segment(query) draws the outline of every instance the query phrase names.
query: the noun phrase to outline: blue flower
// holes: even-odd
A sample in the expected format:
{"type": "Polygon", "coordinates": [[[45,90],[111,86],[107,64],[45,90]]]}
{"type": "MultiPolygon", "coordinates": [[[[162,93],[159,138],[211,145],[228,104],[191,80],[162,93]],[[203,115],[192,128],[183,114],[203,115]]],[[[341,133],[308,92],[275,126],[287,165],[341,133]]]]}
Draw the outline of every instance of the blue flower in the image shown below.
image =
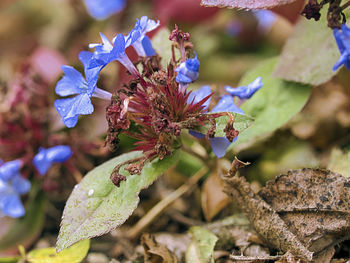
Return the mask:
{"type": "Polygon", "coordinates": [[[338,60],[333,67],[333,71],[337,70],[343,63],[347,69],[350,70],[350,28],[345,25],[347,24],[342,24],[341,30],[337,29],[333,29],[333,34],[334,36],[340,52],[341,54],[338,60]]]}
{"type": "Polygon", "coordinates": [[[156,53],[149,38],[146,35],[146,33],[152,31],[158,27],[160,23],[159,21],[155,21],[150,19],[149,20],[147,16],[144,16],[140,18],[142,19],[137,19],[137,21],[134,28],[129,34],[126,38],[130,38],[130,35],[135,34],[135,31],[138,32],[136,38],[133,38],[133,40],[131,44],[134,48],[138,55],[143,57],[156,55],[156,53]]]}
{"type": "Polygon", "coordinates": [[[105,19],[114,14],[119,12],[124,8],[126,4],[126,0],[84,0],[85,4],[88,11],[90,15],[96,19],[101,20],[105,19]]]}
{"type": "Polygon", "coordinates": [[[47,174],[46,173],[52,165],[54,163],[62,163],[64,162],[71,157],[73,153],[70,147],[68,146],[63,145],[59,145],[46,149],[44,148],[40,148],[38,153],[34,156],[33,163],[34,165],[41,175],[47,174]]]}
{"type": "Polygon", "coordinates": [[[95,52],[94,52],[89,64],[88,69],[99,68],[101,69],[111,62],[117,60],[124,65],[131,74],[135,76],[140,76],[138,71],[125,53],[125,49],[132,44],[139,38],[140,34],[140,30],[134,30],[126,37],[124,37],[123,34],[118,34],[113,40],[113,45],[104,34],[100,33],[102,41],[102,44],[90,44],[88,48],[95,48],[95,52]]]}
{"type": "Polygon", "coordinates": [[[97,88],[96,85],[98,79],[98,75],[102,67],[98,67],[90,69],[87,67],[92,58],[92,53],[83,51],[78,55],[84,65],[86,80],[84,78],[81,73],[74,69],[73,67],[64,65],[61,68],[65,74],[61,80],[57,83],[55,91],[59,96],[65,96],[76,95],[76,96],[63,99],[57,99],[54,104],[64,123],[69,129],[75,126],[78,120],[78,116],[91,114],[94,110],[92,103],[90,98],[93,96],[108,100],[110,100],[111,96],[109,92],[97,88]]]}
{"type": "MultiPolygon", "coordinates": [[[[240,114],[244,114],[243,110],[238,107],[234,104],[233,99],[230,95],[223,95],[215,107],[211,111],[211,113],[220,112],[232,112],[240,114]]],[[[209,139],[210,144],[214,153],[218,158],[222,158],[226,153],[227,149],[231,143],[226,137],[214,137],[209,139]]],[[[198,102],[207,96],[211,93],[210,87],[207,85],[196,91],[191,92],[190,97],[189,95],[187,103],[194,103],[198,102]]],[[[206,136],[198,132],[193,131],[189,131],[190,134],[200,139],[204,138],[206,136]]],[[[208,107],[210,102],[210,98],[204,106],[208,107]]],[[[236,137],[234,141],[238,139],[236,137]]]]}
{"type": "Polygon", "coordinates": [[[30,189],[31,185],[29,181],[21,176],[19,172],[21,164],[20,160],[15,160],[2,164],[0,168],[1,173],[0,180],[0,216],[2,215],[9,216],[15,218],[21,217],[25,214],[25,210],[21,202],[19,194],[26,194],[30,189]]]}
{"type": "Polygon", "coordinates": [[[13,160],[15,161],[11,161],[1,164],[0,169],[0,180],[7,181],[12,178],[14,174],[18,174],[21,167],[21,161],[19,160],[13,160]]]}
{"type": "Polygon", "coordinates": [[[176,77],[176,81],[180,84],[185,85],[190,83],[193,82],[198,79],[199,75],[199,69],[200,63],[196,54],[195,58],[189,59],[188,59],[184,62],[183,62],[174,70],[178,73],[176,77]]]}
{"type": "Polygon", "coordinates": [[[255,92],[256,92],[263,86],[262,79],[261,77],[257,77],[252,83],[248,84],[248,86],[243,86],[235,88],[228,86],[225,87],[226,91],[232,96],[236,96],[240,98],[241,99],[248,99],[252,97],[255,92]]]}
{"type": "Polygon", "coordinates": [[[271,29],[277,18],[276,14],[271,11],[267,10],[255,10],[257,11],[253,11],[253,13],[258,23],[258,30],[260,30],[262,32],[267,32],[271,29]]]}

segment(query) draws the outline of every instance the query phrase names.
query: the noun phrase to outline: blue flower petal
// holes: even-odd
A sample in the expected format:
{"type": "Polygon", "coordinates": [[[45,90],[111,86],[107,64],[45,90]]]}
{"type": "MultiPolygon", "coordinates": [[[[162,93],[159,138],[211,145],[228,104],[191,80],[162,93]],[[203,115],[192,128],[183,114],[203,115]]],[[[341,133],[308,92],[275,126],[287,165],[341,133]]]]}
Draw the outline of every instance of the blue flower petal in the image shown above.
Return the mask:
{"type": "Polygon", "coordinates": [[[46,149],[47,160],[53,162],[60,162],[60,163],[64,162],[71,157],[73,153],[70,147],[65,145],[60,145],[56,146],[46,149]]]}
{"type": "Polygon", "coordinates": [[[341,28],[341,30],[337,29],[333,29],[333,34],[339,49],[340,53],[340,57],[333,67],[333,71],[337,70],[340,66],[344,64],[349,71],[350,69],[350,28],[348,28],[344,23],[341,28]]]}
{"type": "MultiPolygon", "coordinates": [[[[188,104],[193,103],[193,104],[197,103],[203,99],[211,94],[211,90],[209,85],[204,85],[206,86],[202,86],[200,89],[191,92],[187,100],[187,102],[188,104]]],[[[210,102],[211,98],[209,98],[204,104],[203,102],[204,109],[208,109],[210,102]]]]}
{"type": "Polygon", "coordinates": [[[11,217],[16,218],[24,216],[25,212],[25,210],[18,195],[13,193],[14,194],[9,194],[4,196],[0,196],[0,203],[1,213],[4,215],[11,217]]]}
{"type": "Polygon", "coordinates": [[[65,74],[61,80],[57,83],[55,90],[58,95],[63,96],[68,96],[70,95],[82,93],[87,86],[87,83],[81,74],[81,73],[76,70],[72,67],[64,65],[61,67],[65,74]]]}
{"type": "Polygon", "coordinates": [[[210,144],[215,155],[219,158],[221,158],[225,156],[227,148],[228,148],[231,143],[227,138],[223,137],[216,137],[212,138],[209,138],[210,144]]]}
{"type": "Polygon", "coordinates": [[[131,30],[129,34],[124,38],[125,40],[125,47],[130,47],[128,46],[132,45],[138,40],[142,37],[141,28],[142,27],[136,26],[135,27],[135,28],[131,30]]]}
{"type": "Polygon", "coordinates": [[[85,4],[88,11],[91,16],[98,20],[102,20],[107,18],[112,15],[119,12],[124,8],[126,4],[126,0],[85,0],[85,4]]]}
{"type": "Polygon", "coordinates": [[[110,60],[117,60],[121,55],[122,54],[126,53],[125,52],[126,45],[124,36],[122,35],[124,34],[118,34],[115,39],[113,48],[111,52],[111,55],[110,60]]]}
{"type": "Polygon", "coordinates": [[[17,194],[24,194],[28,193],[31,187],[31,185],[30,181],[24,178],[19,174],[18,174],[12,179],[11,183],[14,190],[17,194]]]}
{"type": "Polygon", "coordinates": [[[90,69],[89,67],[93,59],[94,59],[93,54],[92,52],[85,51],[81,51],[78,56],[81,62],[83,63],[84,67],[85,74],[88,84],[89,90],[94,90],[96,86],[96,84],[98,80],[99,74],[103,67],[102,66],[96,67],[90,69]]]}
{"type": "Polygon", "coordinates": [[[199,139],[201,139],[205,138],[205,135],[201,133],[191,130],[189,130],[189,133],[193,136],[199,139]]]}
{"type": "Polygon", "coordinates": [[[234,104],[233,99],[230,95],[223,95],[220,100],[217,104],[211,111],[212,113],[219,112],[232,112],[240,114],[244,114],[243,110],[238,107],[234,104]]]}
{"type": "Polygon", "coordinates": [[[40,148],[38,153],[35,156],[33,160],[33,163],[34,165],[41,175],[45,175],[46,173],[52,165],[52,161],[49,161],[47,158],[46,148],[40,148]]]}
{"type": "Polygon", "coordinates": [[[57,99],[54,104],[55,107],[59,114],[60,114],[63,121],[65,125],[69,128],[71,128],[75,126],[78,120],[78,116],[81,115],[86,115],[91,114],[94,110],[93,106],[91,103],[90,96],[87,94],[80,94],[76,96],[77,97],[62,99],[57,99]]]}
{"type": "Polygon", "coordinates": [[[154,49],[150,40],[146,35],[142,40],[142,45],[145,52],[146,56],[154,56],[156,55],[156,51],[154,49]]]}
{"type": "Polygon", "coordinates": [[[228,86],[225,87],[226,91],[232,96],[236,96],[240,98],[241,99],[248,99],[250,98],[263,86],[262,79],[261,77],[257,77],[252,83],[248,84],[248,86],[242,86],[235,88],[228,86]]]}
{"type": "Polygon", "coordinates": [[[60,163],[64,162],[71,157],[73,153],[70,147],[68,146],[63,145],[59,145],[47,149],[43,148],[40,148],[38,153],[34,156],[33,163],[34,165],[41,175],[43,175],[47,172],[54,162],[60,162],[60,163]]]}
{"type": "Polygon", "coordinates": [[[19,160],[13,160],[15,161],[10,161],[5,163],[0,166],[0,180],[7,181],[11,179],[13,177],[18,174],[21,167],[21,161],[19,160]]]}
{"type": "Polygon", "coordinates": [[[188,84],[198,79],[199,75],[198,71],[199,69],[199,61],[196,56],[195,58],[189,59],[184,62],[183,62],[174,70],[178,73],[176,77],[176,81],[181,84],[188,84]]]}

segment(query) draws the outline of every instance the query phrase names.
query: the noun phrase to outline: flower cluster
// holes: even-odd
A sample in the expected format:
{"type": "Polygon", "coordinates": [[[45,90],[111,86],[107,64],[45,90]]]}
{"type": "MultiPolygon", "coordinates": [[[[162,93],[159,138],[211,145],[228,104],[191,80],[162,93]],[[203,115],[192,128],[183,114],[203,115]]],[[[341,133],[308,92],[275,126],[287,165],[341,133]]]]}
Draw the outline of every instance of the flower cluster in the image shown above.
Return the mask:
{"type": "MultiPolygon", "coordinates": [[[[25,214],[25,210],[20,199],[20,195],[28,193],[31,187],[31,184],[28,179],[23,178],[20,173],[20,170],[23,164],[22,160],[16,159],[18,160],[11,161],[4,163],[0,159],[0,216],[7,216],[15,218],[21,217],[25,214]]],[[[40,148],[38,153],[34,156],[33,163],[34,165],[41,175],[45,174],[54,162],[63,162],[70,158],[72,154],[72,152],[69,146],[59,145],[46,149],[40,148]]]]}
{"type": "Polygon", "coordinates": [[[209,138],[214,152],[219,157],[225,155],[228,146],[238,135],[238,131],[233,128],[234,118],[230,112],[244,114],[233,102],[233,96],[246,99],[250,97],[262,86],[261,79],[245,87],[241,87],[230,91],[232,95],[224,95],[213,109],[209,110],[209,105],[212,94],[209,86],[203,87],[199,90],[194,92],[187,90],[188,85],[199,78],[199,60],[193,49],[189,34],[183,32],[176,26],[168,39],[173,40],[172,51],[172,57],[166,69],[161,66],[159,57],[156,53],[146,33],[158,27],[159,23],[144,16],[136,22],[135,26],[128,35],[119,34],[110,41],[101,33],[101,44],[90,44],[89,48],[95,48],[95,52],[81,51],[79,57],[84,66],[86,79],[78,72],[69,66],[62,66],[65,76],[57,83],[56,93],[62,96],[77,94],[77,96],[56,100],[55,106],[67,127],[75,127],[79,115],[90,114],[93,110],[90,98],[94,96],[110,100],[106,110],[106,116],[108,127],[106,142],[111,150],[115,150],[119,142],[118,136],[123,133],[137,140],[135,150],[143,151],[143,156],[126,162],[116,166],[111,176],[112,182],[117,186],[126,178],[119,173],[119,168],[127,163],[126,169],[132,174],[140,174],[145,162],[150,161],[157,157],[161,159],[170,154],[177,148],[181,147],[182,142],[180,136],[181,130],[188,130],[196,136],[209,138]],[[117,61],[125,67],[133,79],[117,89],[111,94],[96,87],[98,76],[100,72],[105,66],[113,61],[117,61]],[[215,137],[216,129],[215,119],[222,116],[230,116],[224,131],[227,137],[215,137]],[[131,45],[139,56],[139,60],[134,65],[126,54],[125,49],[131,45]],[[209,127],[206,134],[195,133],[198,128],[204,126],[209,127]],[[176,59],[175,48],[179,49],[180,57],[176,59]]]}

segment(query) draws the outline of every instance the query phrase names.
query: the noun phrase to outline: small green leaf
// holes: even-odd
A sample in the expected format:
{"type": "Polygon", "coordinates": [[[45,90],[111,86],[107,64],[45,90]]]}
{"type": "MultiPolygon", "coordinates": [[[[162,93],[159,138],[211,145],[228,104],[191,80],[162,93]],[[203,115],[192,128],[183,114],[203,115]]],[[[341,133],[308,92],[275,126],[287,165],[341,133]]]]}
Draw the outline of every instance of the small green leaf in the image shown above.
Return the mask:
{"type": "Polygon", "coordinates": [[[90,240],[86,239],[77,243],[69,248],[57,254],[54,247],[49,248],[37,249],[30,252],[27,256],[27,260],[31,263],[79,263],[84,259],[88,252],[90,245],[90,240]]]}
{"type": "Polygon", "coordinates": [[[332,150],[330,160],[327,169],[331,170],[333,172],[338,173],[344,176],[345,177],[350,177],[350,152],[344,152],[337,148],[332,150]]]}
{"type": "Polygon", "coordinates": [[[293,32],[284,47],[275,71],[275,76],[292,81],[315,85],[319,85],[324,83],[331,79],[336,73],[332,71],[333,66],[338,59],[340,55],[336,42],[333,36],[332,31],[327,25],[327,17],[326,8],[323,8],[320,21],[308,20],[302,17],[296,25],[293,32]]]}
{"type": "MultiPolygon", "coordinates": [[[[246,129],[252,124],[253,120],[253,118],[249,116],[245,115],[241,115],[236,113],[231,112],[231,113],[234,117],[235,121],[234,122],[234,128],[239,131],[239,133],[243,132],[246,129]]],[[[224,130],[226,126],[229,119],[229,117],[227,116],[222,116],[220,117],[215,119],[216,123],[216,131],[215,136],[218,137],[226,137],[224,130]]],[[[210,124],[206,124],[206,125],[201,126],[194,130],[203,134],[207,134],[209,127],[210,129],[210,124]]],[[[208,113],[208,115],[212,114],[213,113],[208,113]]]]}
{"type": "Polygon", "coordinates": [[[255,80],[258,76],[262,76],[263,87],[242,105],[243,111],[254,118],[254,123],[241,134],[238,136],[238,140],[232,144],[232,148],[242,143],[254,141],[262,138],[269,133],[279,128],[300,111],[308,99],[311,89],[310,85],[305,85],[298,83],[285,81],[272,76],[272,72],[277,62],[277,58],[273,58],[264,61],[255,68],[244,75],[239,85],[241,86],[245,86],[255,80]]]}
{"type": "Polygon", "coordinates": [[[214,262],[213,251],[214,253],[214,247],[218,239],[215,235],[208,230],[198,226],[193,226],[195,227],[191,227],[189,232],[192,234],[192,240],[186,252],[186,263],[203,263],[214,262]]]}
{"type": "Polygon", "coordinates": [[[139,201],[139,192],[151,184],[166,170],[177,161],[179,154],[176,152],[160,161],[157,159],[152,162],[145,165],[142,171],[141,175],[130,175],[122,169],[120,172],[127,176],[127,180],[120,183],[120,187],[116,187],[110,180],[110,176],[115,166],[125,161],[142,156],[142,152],[131,152],[119,156],[110,160],[90,171],[76,187],[71,194],[67,202],[63,213],[60,232],[58,237],[56,249],[60,251],[83,239],[99,236],[109,232],[125,222],[135,209],[139,201]]]}

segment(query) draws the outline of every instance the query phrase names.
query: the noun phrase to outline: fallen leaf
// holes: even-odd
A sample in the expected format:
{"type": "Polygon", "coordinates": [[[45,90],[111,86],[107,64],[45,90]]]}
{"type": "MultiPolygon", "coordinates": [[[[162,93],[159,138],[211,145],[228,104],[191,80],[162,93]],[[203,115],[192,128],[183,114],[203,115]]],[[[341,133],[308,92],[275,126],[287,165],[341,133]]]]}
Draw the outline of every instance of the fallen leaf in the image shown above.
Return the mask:
{"type": "Polygon", "coordinates": [[[223,184],[217,171],[210,175],[206,180],[203,185],[201,196],[201,202],[204,216],[207,221],[211,221],[224,207],[231,202],[231,198],[223,192],[223,184]]]}
{"type": "Polygon", "coordinates": [[[308,249],[316,254],[345,240],[350,238],[350,210],[349,206],[350,194],[350,179],[329,171],[314,169],[291,170],[287,174],[278,176],[275,180],[268,182],[265,188],[258,193],[279,215],[282,219],[288,225],[288,229],[295,234],[298,238],[308,249]]]}
{"type": "Polygon", "coordinates": [[[221,7],[245,9],[264,9],[287,4],[297,1],[295,0],[202,0],[201,5],[203,5],[207,7],[221,7]]]}
{"type": "Polygon", "coordinates": [[[145,252],[145,263],[155,263],[159,262],[170,263],[176,263],[179,261],[178,260],[175,254],[169,250],[166,246],[156,241],[156,239],[151,234],[145,233],[141,236],[141,243],[144,248],[145,252]]]}
{"type": "Polygon", "coordinates": [[[213,258],[214,247],[218,239],[215,235],[208,230],[199,226],[195,226],[190,228],[189,232],[192,234],[192,240],[186,252],[186,263],[214,263],[214,256],[213,258]]]}
{"type": "Polygon", "coordinates": [[[27,260],[31,263],[78,263],[82,261],[86,256],[90,246],[90,240],[86,239],[77,243],[69,248],[59,253],[56,252],[54,247],[38,249],[30,251],[27,256],[27,260]]]}

